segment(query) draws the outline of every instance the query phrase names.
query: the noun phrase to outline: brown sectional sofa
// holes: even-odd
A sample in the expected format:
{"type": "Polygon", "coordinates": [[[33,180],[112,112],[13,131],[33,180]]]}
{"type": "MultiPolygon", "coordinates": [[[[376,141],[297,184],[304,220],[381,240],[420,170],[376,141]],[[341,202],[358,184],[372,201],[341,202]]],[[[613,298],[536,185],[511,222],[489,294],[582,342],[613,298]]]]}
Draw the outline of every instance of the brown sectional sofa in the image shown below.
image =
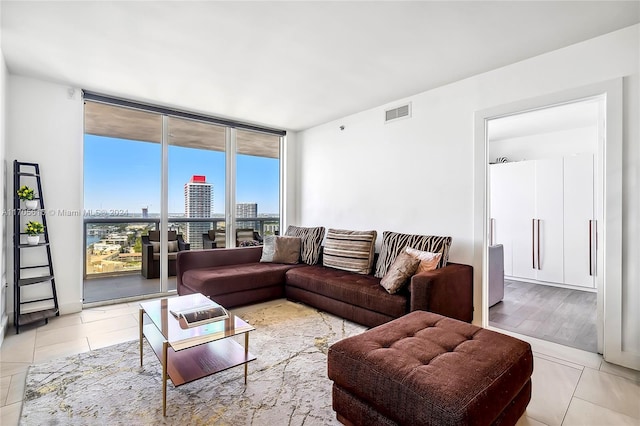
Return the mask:
{"type": "Polygon", "coordinates": [[[408,286],[396,294],[389,294],[380,284],[380,279],[371,274],[363,275],[319,265],[295,264],[261,263],[262,246],[179,252],[177,259],[177,290],[179,295],[201,293],[229,308],[285,297],[370,327],[382,324],[416,310],[425,310],[471,323],[473,314],[472,266],[450,263],[436,270],[417,274],[412,277],[408,286]]]}

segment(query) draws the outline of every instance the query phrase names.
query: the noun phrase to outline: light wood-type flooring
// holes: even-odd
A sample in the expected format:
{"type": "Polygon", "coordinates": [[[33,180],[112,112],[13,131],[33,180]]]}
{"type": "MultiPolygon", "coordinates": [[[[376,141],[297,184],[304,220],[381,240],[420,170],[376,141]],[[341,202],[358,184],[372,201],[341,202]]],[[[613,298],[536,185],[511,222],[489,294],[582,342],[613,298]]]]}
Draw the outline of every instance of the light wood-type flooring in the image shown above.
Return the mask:
{"type": "Polygon", "coordinates": [[[505,295],[503,300],[489,309],[489,322],[491,326],[498,328],[595,353],[597,349],[596,314],[596,293],[516,281],[505,280],[505,295]]]}

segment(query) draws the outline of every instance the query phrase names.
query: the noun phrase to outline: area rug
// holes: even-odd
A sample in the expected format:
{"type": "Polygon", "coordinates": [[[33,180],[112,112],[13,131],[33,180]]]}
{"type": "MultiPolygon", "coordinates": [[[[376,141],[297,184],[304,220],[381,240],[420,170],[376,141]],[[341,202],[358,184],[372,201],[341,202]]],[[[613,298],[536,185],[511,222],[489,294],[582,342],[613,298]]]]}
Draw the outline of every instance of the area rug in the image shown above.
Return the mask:
{"type": "Polygon", "coordinates": [[[27,375],[21,421],[21,425],[175,425],[325,425],[338,424],[331,406],[331,382],[327,377],[327,353],[329,345],[343,338],[361,333],[365,327],[293,302],[283,301],[259,306],[239,315],[257,329],[250,334],[250,350],[258,359],[249,364],[248,383],[244,385],[244,368],[240,366],[176,388],[169,382],[167,389],[167,417],[162,416],[161,364],[145,340],[143,366],[139,367],[139,346],[137,340],[32,366],[27,375]]]}

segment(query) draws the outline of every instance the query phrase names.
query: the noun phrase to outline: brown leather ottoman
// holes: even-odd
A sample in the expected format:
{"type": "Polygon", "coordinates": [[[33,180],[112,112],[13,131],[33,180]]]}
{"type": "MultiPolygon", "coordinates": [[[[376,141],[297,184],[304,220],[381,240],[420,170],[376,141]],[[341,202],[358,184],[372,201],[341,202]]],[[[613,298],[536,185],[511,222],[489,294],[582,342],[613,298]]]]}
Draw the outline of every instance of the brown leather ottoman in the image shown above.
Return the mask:
{"type": "Polygon", "coordinates": [[[467,323],[424,311],[415,311],[400,318],[336,343],[328,349],[328,376],[333,382],[333,407],[341,423],[357,425],[514,425],[524,412],[531,398],[531,376],[533,369],[533,357],[529,344],[515,338],[487,330],[467,323]]]}

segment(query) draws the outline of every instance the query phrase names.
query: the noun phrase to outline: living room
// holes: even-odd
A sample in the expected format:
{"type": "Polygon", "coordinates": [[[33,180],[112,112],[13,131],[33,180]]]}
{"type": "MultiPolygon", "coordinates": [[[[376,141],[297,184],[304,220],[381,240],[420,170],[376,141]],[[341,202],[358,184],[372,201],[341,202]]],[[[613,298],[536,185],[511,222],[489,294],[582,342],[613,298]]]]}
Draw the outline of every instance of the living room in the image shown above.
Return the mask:
{"type": "MultiPolygon", "coordinates": [[[[178,84],[168,90],[140,89],[141,79],[116,78],[102,64],[92,72],[103,70],[92,88],[81,80],[60,78],[49,63],[39,63],[28,55],[28,46],[9,44],[11,34],[5,31],[5,20],[28,17],[45,21],[46,14],[3,2],[0,12],[3,20],[0,113],[5,196],[2,205],[5,210],[11,207],[11,164],[14,159],[37,162],[47,171],[47,201],[49,209],[83,210],[83,102],[81,90],[88,89],[126,98],[255,122],[287,130],[284,160],[283,224],[316,225],[355,230],[376,229],[430,235],[450,235],[453,239],[450,260],[474,266],[474,324],[483,325],[487,320],[483,268],[484,229],[482,183],[482,142],[477,140],[474,117],[481,111],[617,80],[622,94],[620,121],[620,196],[618,256],[622,259],[618,267],[619,315],[607,321],[618,330],[618,350],[631,367],[639,369],[640,339],[637,301],[640,297],[640,272],[636,261],[640,248],[638,169],[640,165],[639,96],[640,89],[637,2],[610,3],[614,11],[607,15],[595,9],[599,2],[583,14],[593,20],[582,27],[594,27],[613,16],[618,24],[597,34],[580,35],[560,46],[542,46],[525,56],[514,55],[508,62],[485,69],[460,70],[460,74],[420,90],[400,86],[392,96],[372,94],[367,107],[341,106],[346,112],[315,119],[312,125],[282,119],[273,111],[245,118],[241,107],[209,108],[206,99],[189,106],[173,100],[199,90],[178,84]],[[411,104],[411,117],[385,124],[385,110],[411,104]],[[33,61],[40,73],[8,60],[9,53],[23,49],[26,62],[33,61]]],[[[49,222],[62,318],[82,313],[82,217],[51,217],[49,222]]],[[[323,111],[339,108],[333,98],[354,96],[327,86],[307,102],[321,104],[323,111]]],[[[335,5],[319,14],[324,19],[334,15],[338,25],[354,18],[364,5],[352,4],[345,8],[335,5]]],[[[3,287],[0,303],[4,339],[13,307],[13,290],[3,287]]],[[[2,253],[5,260],[12,249],[10,219],[6,220],[2,253]]],[[[324,66],[327,73],[342,73],[340,65],[327,65],[323,58],[316,58],[314,66],[324,66]]],[[[168,71],[196,76],[202,71],[172,64],[168,71]]],[[[12,282],[11,261],[3,261],[3,282],[12,282]]],[[[383,78],[397,75],[394,57],[384,69],[383,78]]],[[[371,67],[348,72],[348,81],[358,87],[358,75],[371,67]]],[[[412,61],[419,61],[421,49],[402,52],[412,61]]],[[[583,15],[568,9],[561,15],[568,21],[583,15]]],[[[384,8],[374,14],[380,27],[384,24],[384,8]]],[[[434,69],[444,58],[434,55],[430,60],[434,69]]],[[[262,109],[274,110],[265,97],[262,109]]],[[[410,72],[399,74],[398,80],[409,79],[410,72]]],[[[341,57],[360,56],[350,50],[341,57]]],[[[290,62],[309,60],[305,55],[290,62]]],[[[215,93],[207,93],[202,98],[213,98],[215,93]]],[[[405,10],[397,16],[412,16],[405,10]]],[[[70,54],[56,51],[52,56],[70,54]]]]}

